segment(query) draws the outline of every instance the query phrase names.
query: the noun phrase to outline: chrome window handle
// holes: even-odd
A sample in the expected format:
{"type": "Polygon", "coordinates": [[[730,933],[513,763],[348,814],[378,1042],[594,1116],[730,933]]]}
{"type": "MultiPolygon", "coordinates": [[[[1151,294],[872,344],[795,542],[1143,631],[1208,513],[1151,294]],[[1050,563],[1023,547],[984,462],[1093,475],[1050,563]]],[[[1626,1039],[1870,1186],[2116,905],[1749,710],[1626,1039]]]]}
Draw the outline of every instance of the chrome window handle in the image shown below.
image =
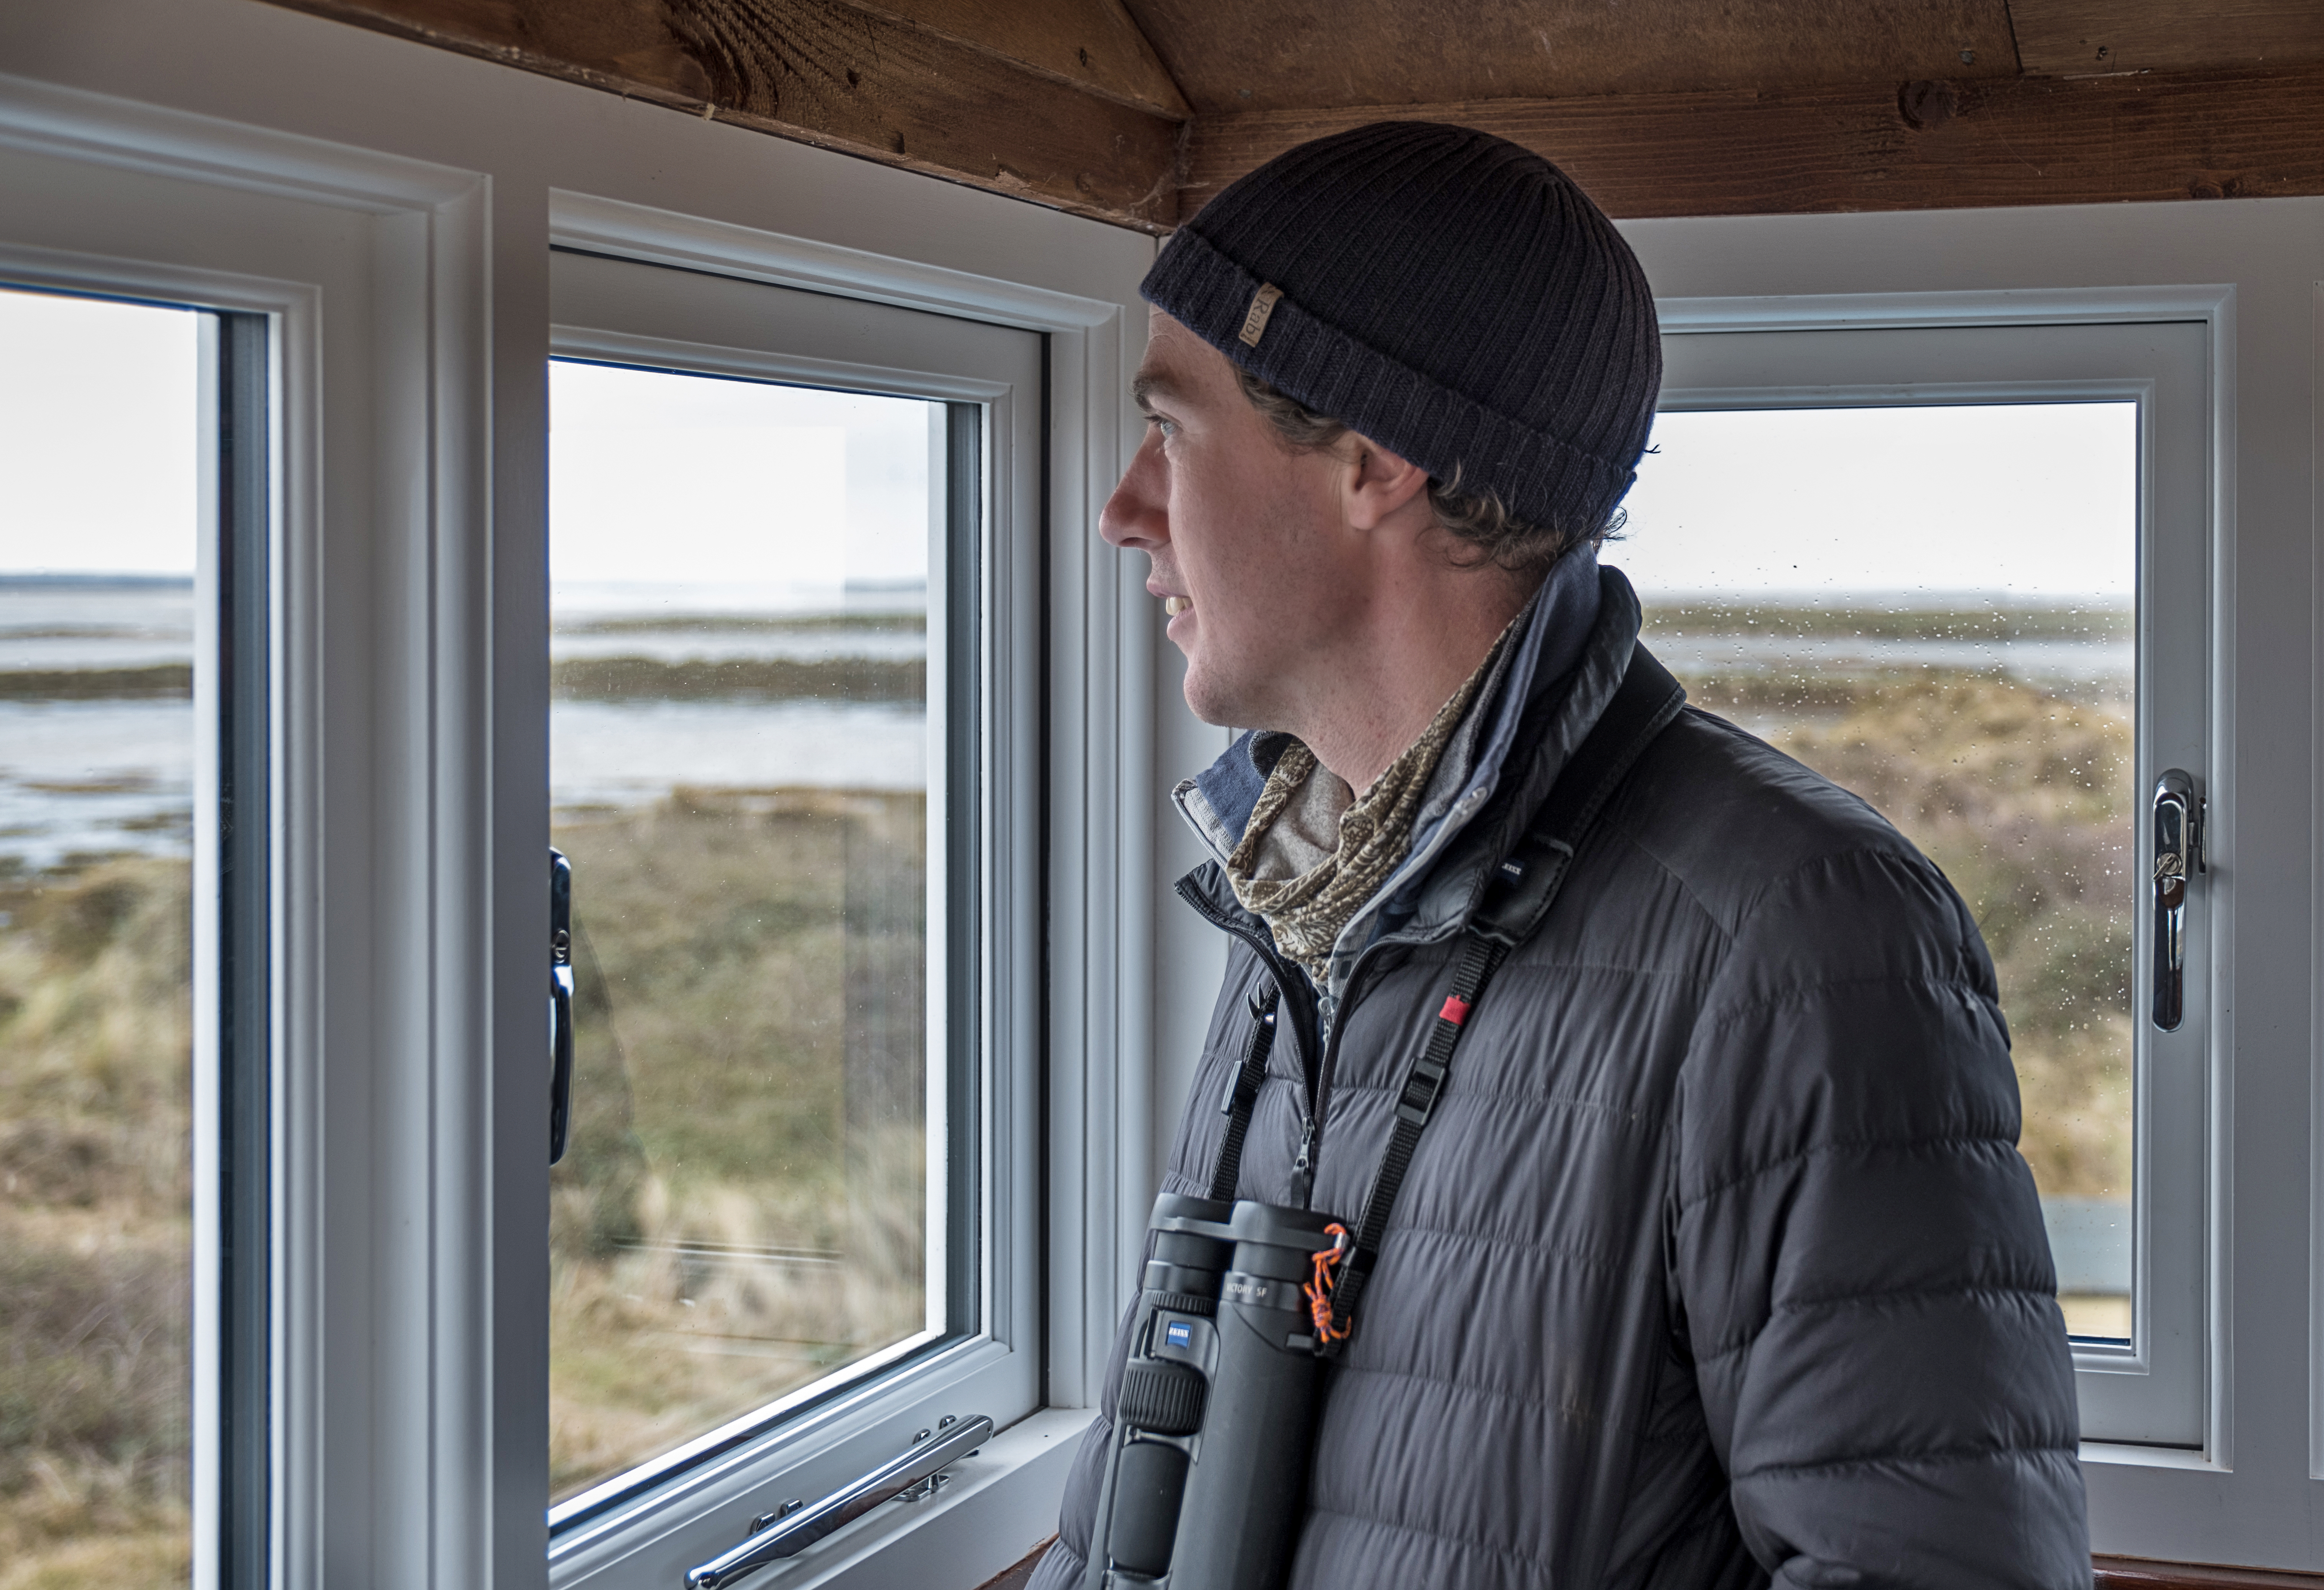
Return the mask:
{"type": "Polygon", "coordinates": [[[750,1538],[711,1560],[688,1570],[684,1580],[689,1590],[717,1590],[760,1568],[797,1553],[890,1499],[928,1494],[945,1480],[939,1471],[973,1453],[990,1439],[994,1430],[990,1418],[979,1415],[962,1419],[948,1415],[932,1430],[922,1430],[907,1451],[809,1506],[792,1502],[752,1521],[750,1538]]]}
{"type": "Polygon", "coordinates": [[[2153,932],[2152,1019],[2157,1030],[2175,1031],[2183,1021],[2185,967],[2185,907],[2190,879],[2206,871],[2202,852],[2203,803],[2189,773],[2175,768],[2164,772],[2156,781],[2153,800],[2154,863],[2152,875],[2153,932]]]}

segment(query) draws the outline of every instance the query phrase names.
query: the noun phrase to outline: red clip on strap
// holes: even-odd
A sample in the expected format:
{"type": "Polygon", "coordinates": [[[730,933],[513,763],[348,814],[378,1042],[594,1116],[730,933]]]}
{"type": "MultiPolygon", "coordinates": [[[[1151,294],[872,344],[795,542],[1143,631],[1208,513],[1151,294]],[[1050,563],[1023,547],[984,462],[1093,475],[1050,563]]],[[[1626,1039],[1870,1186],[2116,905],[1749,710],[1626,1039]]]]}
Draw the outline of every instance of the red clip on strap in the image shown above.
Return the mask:
{"type": "Polygon", "coordinates": [[[1454,995],[1448,996],[1439,1013],[1439,1019],[1458,1026],[1462,1025],[1471,1008],[1471,1003],[1454,995]]]}
{"type": "Polygon", "coordinates": [[[1346,1337],[1349,1329],[1333,1324],[1333,1270],[1343,1262],[1351,1245],[1351,1235],[1343,1225],[1334,1222],[1325,1228],[1334,1240],[1333,1247],[1314,1253],[1312,1279],[1302,1289],[1308,1301],[1318,1344],[1332,1344],[1346,1337]]]}

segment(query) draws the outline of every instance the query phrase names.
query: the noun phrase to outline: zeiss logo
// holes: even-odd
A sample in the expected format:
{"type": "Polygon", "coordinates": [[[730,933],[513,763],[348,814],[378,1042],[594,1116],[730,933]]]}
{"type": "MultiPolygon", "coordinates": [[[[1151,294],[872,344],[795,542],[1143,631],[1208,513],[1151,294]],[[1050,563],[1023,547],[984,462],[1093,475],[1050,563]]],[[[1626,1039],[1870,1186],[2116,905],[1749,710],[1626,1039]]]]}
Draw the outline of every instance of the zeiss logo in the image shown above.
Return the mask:
{"type": "Polygon", "coordinates": [[[1190,1347],[1192,1339],[1192,1328],[1189,1321],[1173,1320],[1166,1323],[1164,1337],[1167,1345],[1181,1348],[1190,1347]]]}

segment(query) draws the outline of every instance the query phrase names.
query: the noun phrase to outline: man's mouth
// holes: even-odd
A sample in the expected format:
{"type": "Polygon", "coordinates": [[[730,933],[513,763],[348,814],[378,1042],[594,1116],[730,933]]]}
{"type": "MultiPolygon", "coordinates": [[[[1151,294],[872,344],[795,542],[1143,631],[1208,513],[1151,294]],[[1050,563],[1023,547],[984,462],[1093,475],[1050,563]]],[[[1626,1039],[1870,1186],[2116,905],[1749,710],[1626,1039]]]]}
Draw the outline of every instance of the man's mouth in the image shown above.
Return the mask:
{"type": "Polygon", "coordinates": [[[1173,617],[1191,609],[1193,604],[1190,597],[1179,596],[1169,596],[1163,598],[1163,604],[1166,615],[1173,617]]]}

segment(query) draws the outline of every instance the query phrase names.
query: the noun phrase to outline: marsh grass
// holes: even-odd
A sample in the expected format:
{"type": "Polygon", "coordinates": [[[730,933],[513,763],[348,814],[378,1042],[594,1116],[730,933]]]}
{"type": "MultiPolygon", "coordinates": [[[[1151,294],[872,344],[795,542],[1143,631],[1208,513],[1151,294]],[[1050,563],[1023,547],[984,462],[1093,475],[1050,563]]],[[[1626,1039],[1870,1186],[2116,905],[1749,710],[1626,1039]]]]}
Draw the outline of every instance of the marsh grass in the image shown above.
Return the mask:
{"type": "Polygon", "coordinates": [[[872,937],[900,932],[915,961],[926,939],[917,882],[927,820],[924,797],[805,790],[723,793],[681,790],[652,808],[565,820],[554,838],[574,863],[579,949],[573,1148],[551,1178],[551,1490],[561,1498],[918,1332],[925,1325],[925,1136],[917,1116],[864,1105],[899,1092],[867,1066],[906,1066],[901,1095],[916,1099],[923,1077],[918,980],[853,976],[872,937]],[[867,874],[903,857],[905,915],[862,910],[867,874]],[[866,1055],[850,1026],[894,1033],[898,1053],[866,1055]]]}
{"type": "Polygon", "coordinates": [[[799,614],[688,614],[679,617],[659,615],[559,619],[555,627],[558,634],[706,633],[826,634],[862,632],[882,633],[926,633],[926,612],[899,610],[884,612],[866,610],[799,614]]]}
{"type": "Polygon", "coordinates": [[[165,663],[138,667],[105,669],[42,670],[0,670],[0,700],[79,700],[163,698],[191,698],[193,686],[191,664],[165,663]]]}
{"type": "Polygon", "coordinates": [[[1656,633],[1725,636],[1746,635],[1831,638],[2010,642],[2031,640],[2131,640],[2135,633],[2135,614],[2127,605],[2092,603],[2076,605],[1989,605],[1955,608],[1891,604],[1871,606],[1697,601],[1653,607],[1648,621],[1656,633]]]}
{"type": "Polygon", "coordinates": [[[139,1587],[184,1584],[189,1570],[188,1499],[189,1259],[188,882],[184,862],[116,858],[57,875],[0,879],[0,1590],[93,1585],[139,1587]]]}
{"type": "Polygon", "coordinates": [[[838,656],[815,659],[757,658],[664,660],[641,655],[562,660],[551,665],[551,690],[558,699],[595,699],[632,704],[676,700],[772,700],[807,699],[905,704],[925,704],[927,663],[924,659],[838,656]]]}

